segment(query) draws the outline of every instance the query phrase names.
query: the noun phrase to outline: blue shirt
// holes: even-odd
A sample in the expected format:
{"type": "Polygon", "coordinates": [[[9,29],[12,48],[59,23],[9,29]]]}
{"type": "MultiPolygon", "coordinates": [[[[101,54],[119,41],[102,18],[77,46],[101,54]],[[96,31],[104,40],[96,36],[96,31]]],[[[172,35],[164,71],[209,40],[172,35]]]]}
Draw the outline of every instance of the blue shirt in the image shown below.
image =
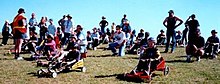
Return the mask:
{"type": "Polygon", "coordinates": [[[55,25],[51,24],[53,25],[50,24],[48,27],[48,33],[53,35],[54,36],[55,36],[56,30],[56,29],[55,25]]]}
{"type": "Polygon", "coordinates": [[[30,26],[34,26],[37,25],[37,21],[36,18],[30,18],[29,20],[29,24],[30,26]]]}
{"type": "Polygon", "coordinates": [[[64,32],[67,33],[71,33],[71,30],[73,26],[73,22],[70,20],[65,20],[64,24],[65,30],[64,32]]]}

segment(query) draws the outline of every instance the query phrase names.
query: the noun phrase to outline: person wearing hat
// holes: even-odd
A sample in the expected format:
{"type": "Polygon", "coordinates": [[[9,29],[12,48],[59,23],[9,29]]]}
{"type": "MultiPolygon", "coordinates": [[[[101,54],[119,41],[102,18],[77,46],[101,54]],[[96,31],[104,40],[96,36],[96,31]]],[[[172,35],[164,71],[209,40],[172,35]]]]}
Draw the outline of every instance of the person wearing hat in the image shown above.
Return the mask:
{"type": "Polygon", "coordinates": [[[79,44],[80,48],[81,56],[84,58],[88,57],[87,56],[87,51],[86,47],[88,43],[87,42],[86,37],[83,31],[83,27],[81,25],[77,25],[76,31],[77,35],[76,33],[77,39],[77,43],[79,44]]]}
{"type": "Polygon", "coordinates": [[[190,42],[186,47],[187,60],[185,61],[190,62],[191,62],[191,57],[194,56],[197,58],[196,61],[200,61],[200,57],[204,55],[205,40],[201,35],[200,29],[197,29],[196,32],[196,36],[193,40],[192,42],[191,40],[191,44],[190,42]]]}
{"type": "Polygon", "coordinates": [[[157,41],[156,45],[164,45],[165,44],[166,36],[164,33],[164,30],[160,30],[160,35],[159,33],[157,37],[157,41]]]}
{"type": "Polygon", "coordinates": [[[101,28],[101,31],[104,36],[105,33],[105,27],[108,26],[108,22],[107,22],[105,17],[103,16],[102,15],[102,19],[99,24],[101,28]]]}
{"type": "Polygon", "coordinates": [[[91,34],[93,42],[92,44],[93,50],[96,50],[98,45],[99,45],[99,42],[100,38],[99,40],[100,36],[98,32],[97,33],[97,28],[95,28],[97,27],[93,28],[93,33],[91,34]]]}
{"type": "Polygon", "coordinates": [[[220,41],[219,43],[219,39],[217,35],[217,31],[216,30],[212,30],[211,32],[212,36],[211,36],[207,39],[206,43],[205,47],[206,45],[205,50],[205,55],[210,56],[211,54],[211,58],[214,58],[212,59],[217,58],[219,46],[220,41]]]}
{"type": "Polygon", "coordinates": [[[49,24],[48,29],[48,34],[52,34],[54,37],[56,34],[56,28],[54,24],[53,23],[53,19],[49,19],[50,26],[49,24]]]}
{"type": "MultiPolygon", "coordinates": [[[[71,34],[72,30],[73,32],[73,27],[74,23],[73,23],[72,18],[69,13],[66,17],[67,17],[67,20],[65,20],[64,25],[64,36],[62,41],[62,45],[66,45],[66,44],[69,40],[69,38],[71,34]]],[[[62,27],[61,26],[61,28],[62,28],[62,27]]]]}
{"type": "Polygon", "coordinates": [[[2,42],[1,46],[2,44],[2,46],[7,44],[10,34],[9,32],[10,30],[9,26],[10,28],[9,22],[10,21],[6,20],[2,29],[2,35],[3,37],[2,42]]]}
{"type": "Polygon", "coordinates": [[[31,17],[29,20],[29,24],[28,22],[29,26],[29,31],[34,31],[35,33],[36,27],[34,26],[37,26],[37,20],[34,12],[33,14],[32,12],[31,17]]]}
{"type": "Polygon", "coordinates": [[[25,40],[26,36],[27,28],[26,17],[24,16],[25,10],[22,8],[21,7],[18,11],[18,13],[15,17],[12,23],[13,34],[15,41],[15,59],[20,60],[24,59],[21,57],[20,58],[21,46],[24,38],[25,40]]]}
{"type": "Polygon", "coordinates": [[[199,29],[200,24],[199,24],[198,20],[194,19],[196,18],[195,14],[191,14],[193,15],[190,15],[188,19],[186,20],[185,24],[188,29],[189,29],[188,38],[189,44],[191,40],[192,41],[194,38],[195,36],[196,38],[196,30],[199,29]]]}
{"type": "Polygon", "coordinates": [[[159,62],[160,64],[160,60],[162,57],[159,50],[157,48],[155,43],[155,39],[152,37],[151,37],[147,40],[148,48],[145,49],[143,53],[143,54],[140,55],[140,57],[137,67],[136,71],[134,71],[134,75],[136,72],[137,71],[142,71],[142,70],[146,73],[143,73],[148,75],[150,74],[150,70],[155,70],[158,64],[159,62]],[[154,61],[150,60],[146,60],[149,59],[155,59],[154,61]]]}
{"type": "Polygon", "coordinates": [[[168,12],[169,14],[168,18],[167,16],[166,18],[163,22],[163,24],[167,29],[166,36],[167,36],[166,40],[167,38],[166,48],[164,52],[167,53],[169,49],[170,43],[170,39],[172,36],[172,44],[173,42],[172,46],[171,53],[173,53],[175,49],[176,45],[176,41],[175,36],[176,34],[175,29],[183,23],[183,19],[182,21],[179,17],[175,16],[174,17],[174,12],[175,11],[171,10],[168,12]],[[179,22],[176,26],[177,21],[179,21],[179,22]]]}

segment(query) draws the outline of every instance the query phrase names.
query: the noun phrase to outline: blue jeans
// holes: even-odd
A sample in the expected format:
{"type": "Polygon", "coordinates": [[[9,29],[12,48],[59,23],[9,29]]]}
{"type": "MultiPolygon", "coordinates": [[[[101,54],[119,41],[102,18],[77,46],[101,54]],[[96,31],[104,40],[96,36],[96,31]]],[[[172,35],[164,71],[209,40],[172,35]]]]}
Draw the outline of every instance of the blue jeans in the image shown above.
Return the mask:
{"type": "Polygon", "coordinates": [[[167,34],[166,32],[167,37],[166,50],[165,48],[166,53],[169,49],[170,45],[170,38],[172,38],[172,42],[173,44],[172,45],[171,52],[173,52],[176,46],[176,41],[175,36],[176,38],[176,34],[175,30],[167,30],[167,34]]]}
{"type": "MultiPolygon", "coordinates": [[[[109,45],[109,50],[110,48],[112,52],[115,53],[116,53],[116,48],[115,47],[120,45],[117,43],[112,43],[110,44],[109,45]]],[[[125,50],[125,45],[123,45],[119,47],[119,56],[124,56],[125,55],[124,48],[125,50]]]]}

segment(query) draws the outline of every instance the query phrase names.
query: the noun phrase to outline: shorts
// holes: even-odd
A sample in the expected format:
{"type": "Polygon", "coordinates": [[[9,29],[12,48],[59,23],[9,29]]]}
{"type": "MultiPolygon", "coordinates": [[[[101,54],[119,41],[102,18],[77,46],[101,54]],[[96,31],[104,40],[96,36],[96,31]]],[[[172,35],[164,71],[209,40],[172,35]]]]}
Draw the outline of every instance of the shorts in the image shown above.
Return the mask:
{"type": "Polygon", "coordinates": [[[13,35],[14,37],[14,39],[24,39],[28,36],[24,33],[19,32],[21,31],[15,30],[15,34],[13,35]]]}
{"type": "Polygon", "coordinates": [[[87,51],[86,46],[80,46],[80,53],[86,53],[87,51]]]}

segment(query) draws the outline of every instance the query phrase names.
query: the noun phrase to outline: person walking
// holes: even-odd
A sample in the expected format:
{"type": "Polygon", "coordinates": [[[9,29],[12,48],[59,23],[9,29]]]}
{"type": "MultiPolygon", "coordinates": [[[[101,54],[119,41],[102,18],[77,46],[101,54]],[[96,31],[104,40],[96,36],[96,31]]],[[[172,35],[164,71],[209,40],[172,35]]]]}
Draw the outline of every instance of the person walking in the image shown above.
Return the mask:
{"type": "Polygon", "coordinates": [[[164,53],[167,53],[169,49],[170,43],[170,38],[172,37],[173,44],[172,45],[171,53],[173,53],[175,49],[176,45],[176,41],[175,38],[176,34],[175,29],[183,23],[183,21],[179,18],[176,16],[174,16],[174,12],[175,11],[171,10],[168,12],[169,14],[168,18],[167,16],[166,18],[163,22],[163,24],[167,29],[166,35],[167,37],[166,49],[165,49],[164,53]],[[179,21],[179,24],[176,25],[176,22],[179,21]]]}

